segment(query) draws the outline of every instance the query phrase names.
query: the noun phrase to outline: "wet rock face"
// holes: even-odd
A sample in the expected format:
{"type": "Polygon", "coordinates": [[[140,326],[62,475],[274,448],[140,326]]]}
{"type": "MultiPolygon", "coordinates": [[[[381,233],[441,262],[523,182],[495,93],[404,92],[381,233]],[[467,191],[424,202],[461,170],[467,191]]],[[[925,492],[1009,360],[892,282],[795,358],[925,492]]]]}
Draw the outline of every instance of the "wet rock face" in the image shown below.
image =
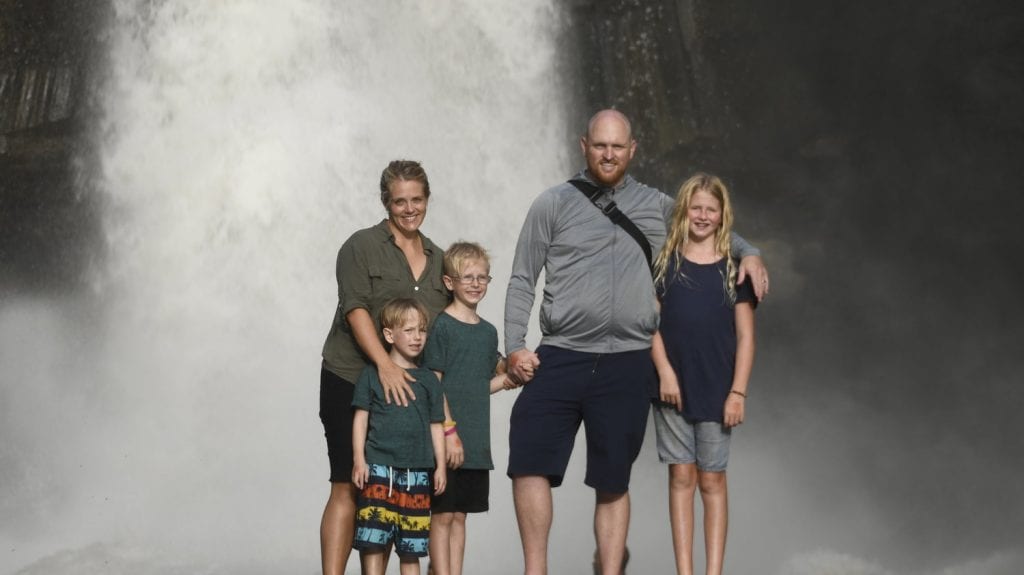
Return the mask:
{"type": "Polygon", "coordinates": [[[98,10],[82,0],[0,0],[0,271],[0,294],[74,289],[81,282],[88,255],[97,233],[97,219],[93,199],[86,189],[83,174],[75,168],[74,158],[81,158],[87,122],[92,112],[89,100],[100,39],[97,24],[98,10]]]}
{"type": "Polygon", "coordinates": [[[635,135],[641,147],[630,171],[642,181],[671,193],[695,165],[711,154],[721,155],[721,143],[735,118],[720,90],[717,77],[721,63],[708,54],[719,49],[716,31],[708,26],[718,3],[710,3],[699,0],[578,0],[573,4],[572,31],[579,54],[580,65],[576,69],[580,109],[590,111],[608,107],[620,109],[631,118],[635,135]]]}

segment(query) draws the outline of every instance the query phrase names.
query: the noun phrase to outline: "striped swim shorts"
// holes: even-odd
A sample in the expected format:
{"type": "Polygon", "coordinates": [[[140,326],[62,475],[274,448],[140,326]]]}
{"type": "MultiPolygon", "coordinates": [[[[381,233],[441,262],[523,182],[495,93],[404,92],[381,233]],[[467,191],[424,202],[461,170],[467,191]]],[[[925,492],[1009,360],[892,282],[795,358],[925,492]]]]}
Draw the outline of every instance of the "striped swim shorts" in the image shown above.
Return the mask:
{"type": "Polygon", "coordinates": [[[386,551],[388,545],[393,543],[397,555],[407,557],[425,557],[428,553],[430,522],[431,471],[422,469],[405,469],[369,464],[369,479],[360,493],[357,502],[356,530],[353,547],[362,551],[386,551]]]}

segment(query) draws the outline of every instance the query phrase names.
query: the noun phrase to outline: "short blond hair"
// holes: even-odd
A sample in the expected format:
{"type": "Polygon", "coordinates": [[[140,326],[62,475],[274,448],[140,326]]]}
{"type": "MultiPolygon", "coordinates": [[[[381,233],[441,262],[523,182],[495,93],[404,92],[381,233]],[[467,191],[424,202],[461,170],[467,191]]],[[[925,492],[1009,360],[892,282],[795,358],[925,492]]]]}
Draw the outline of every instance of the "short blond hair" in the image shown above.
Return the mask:
{"type": "Polygon", "coordinates": [[[380,314],[381,329],[399,329],[407,314],[411,311],[417,312],[420,317],[420,327],[426,327],[428,323],[428,313],[424,305],[415,299],[407,298],[399,298],[388,301],[382,308],[380,314]]]}
{"type": "Polygon", "coordinates": [[[485,249],[477,243],[461,241],[457,241],[449,246],[445,252],[443,262],[445,275],[453,278],[458,277],[465,268],[467,261],[474,260],[482,261],[489,269],[490,265],[489,255],[485,249]]]}

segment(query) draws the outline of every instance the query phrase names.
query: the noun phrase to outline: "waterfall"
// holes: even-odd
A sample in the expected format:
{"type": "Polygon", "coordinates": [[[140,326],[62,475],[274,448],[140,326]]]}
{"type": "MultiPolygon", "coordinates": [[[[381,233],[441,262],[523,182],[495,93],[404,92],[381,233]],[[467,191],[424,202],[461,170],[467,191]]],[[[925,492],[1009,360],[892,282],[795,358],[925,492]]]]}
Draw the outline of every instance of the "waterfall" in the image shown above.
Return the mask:
{"type": "MultiPolygon", "coordinates": [[[[25,392],[0,430],[17,432],[25,453],[4,446],[4,460],[19,463],[4,472],[3,512],[19,516],[18,533],[3,533],[5,561],[23,573],[253,573],[314,572],[319,569],[318,522],[328,491],[326,449],[317,415],[319,352],[336,304],[334,258],[345,237],[384,218],[376,189],[381,169],[393,158],[423,161],[433,192],[423,231],[442,247],[457,239],[477,240],[492,251],[495,282],[480,312],[499,327],[512,249],[529,201],[578,167],[556,67],[563,16],[554,0],[513,3],[471,0],[408,0],[395,2],[114,0],[100,122],[96,127],[96,187],[104,207],[105,253],[97,256],[91,293],[58,302],[21,301],[0,308],[3,375],[23,381],[25,392]]],[[[500,529],[501,536],[488,539],[471,533],[467,569],[500,556],[519,560],[510,497],[496,486],[490,516],[476,522],[483,529],[500,529]]],[[[495,400],[495,453],[503,462],[510,395],[495,400]]]]}

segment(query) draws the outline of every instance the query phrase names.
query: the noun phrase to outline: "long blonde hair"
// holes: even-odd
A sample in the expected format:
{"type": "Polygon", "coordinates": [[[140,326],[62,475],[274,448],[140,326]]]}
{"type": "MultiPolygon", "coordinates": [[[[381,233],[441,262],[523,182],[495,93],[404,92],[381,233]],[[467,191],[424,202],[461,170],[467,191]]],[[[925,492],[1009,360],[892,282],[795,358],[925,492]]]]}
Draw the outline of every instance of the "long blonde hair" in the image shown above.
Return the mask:
{"type": "Polygon", "coordinates": [[[689,221],[688,210],[694,194],[699,191],[708,192],[720,202],[722,210],[721,224],[715,233],[714,244],[715,252],[726,259],[726,276],[723,280],[730,304],[734,304],[736,297],[735,287],[737,271],[731,252],[731,230],[734,217],[728,190],[719,177],[705,173],[697,173],[682,184],[678,192],[665,243],[654,263],[656,285],[663,288],[665,284],[667,269],[675,262],[677,270],[679,261],[689,242],[689,221]]]}

